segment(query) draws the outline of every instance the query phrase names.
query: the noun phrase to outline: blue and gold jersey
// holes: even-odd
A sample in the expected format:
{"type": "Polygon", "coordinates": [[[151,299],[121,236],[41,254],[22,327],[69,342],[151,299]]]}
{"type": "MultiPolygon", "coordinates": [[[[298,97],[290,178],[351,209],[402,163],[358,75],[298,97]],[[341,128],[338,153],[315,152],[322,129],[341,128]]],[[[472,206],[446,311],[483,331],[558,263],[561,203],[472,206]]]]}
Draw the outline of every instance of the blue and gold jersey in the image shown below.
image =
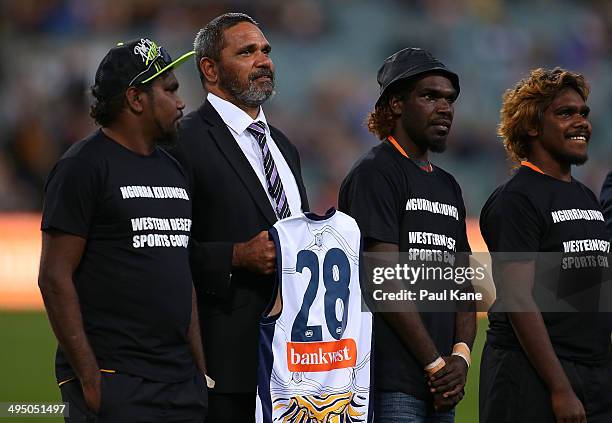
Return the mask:
{"type": "Polygon", "coordinates": [[[372,335],[372,314],[362,310],[360,278],[361,233],[354,219],[332,208],[324,217],[310,213],[297,215],[277,222],[269,232],[275,243],[277,258],[277,293],[260,324],[259,368],[256,417],[258,423],[287,422],[370,422],[373,414],[370,392],[370,378],[372,335]],[[283,310],[276,311],[281,303],[283,310]]]}

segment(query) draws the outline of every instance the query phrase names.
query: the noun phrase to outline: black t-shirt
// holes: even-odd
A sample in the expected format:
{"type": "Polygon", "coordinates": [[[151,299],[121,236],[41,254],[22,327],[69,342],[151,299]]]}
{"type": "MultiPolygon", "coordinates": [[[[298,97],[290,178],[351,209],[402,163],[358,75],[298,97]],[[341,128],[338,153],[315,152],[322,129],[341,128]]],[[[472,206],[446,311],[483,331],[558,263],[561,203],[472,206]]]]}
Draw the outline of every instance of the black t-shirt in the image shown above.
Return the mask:
{"type": "MultiPolygon", "coordinates": [[[[101,368],[132,374],[154,381],[175,382],[191,378],[195,371],[194,360],[189,347],[187,333],[190,322],[192,285],[187,248],[191,224],[191,207],[185,175],[178,163],[160,148],[148,156],[138,155],[105,136],[101,130],[71,147],[51,171],[46,184],[46,195],[42,220],[42,230],[56,230],[87,239],[85,250],[74,276],[75,287],[78,294],[85,331],[101,368]]],[[[56,358],[56,374],[59,381],[73,377],[74,373],[59,347],[56,358]]]]}
{"type": "MultiPolygon", "coordinates": [[[[491,195],[481,212],[480,225],[482,234],[490,251],[506,255],[496,254],[493,261],[496,284],[502,279],[495,261],[535,260],[534,298],[540,309],[555,352],[560,358],[592,364],[602,363],[610,358],[610,331],[608,314],[595,312],[561,312],[564,298],[573,298],[582,292],[592,294],[605,276],[607,259],[610,246],[602,213],[595,195],[586,187],[575,179],[570,182],[562,181],[531,169],[522,165],[515,175],[491,195]],[[529,252],[540,252],[536,256],[529,252]]],[[[506,314],[494,311],[502,308],[504,287],[498,285],[498,298],[489,313],[490,327],[487,340],[496,347],[518,349],[520,345],[506,314]]],[[[587,306],[593,311],[598,307],[596,301],[587,306]]],[[[505,278],[506,283],[511,283],[510,278],[505,278]]],[[[580,311],[580,305],[574,307],[580,311]]]]}
{"type": "MultiPolygon", "coordinates": [[[[398,245],[400,252],[410,253],[415,259],[433,263],[444,261],[445,253],[470,252],[465,225],[465,209],[460,188],[452,176],[434,165],[432,173],[424,171],[411,160],[403,156],[385,141],[367,153],[354,167],[343,182],[339,196],[339,209],[353,217],[357,222],[364,237],[380,242],[398,245]]],[[[376,313],[374,319],[375,343],[375,386],[381,390],[404,392],[425,399],[429,397],[423,367],[386,322],[376,313]]],[[[455,313],[427,312],[421,314],[422,321],[441,355],[450,355],[454,343],[455,329],[455,313]]]]}

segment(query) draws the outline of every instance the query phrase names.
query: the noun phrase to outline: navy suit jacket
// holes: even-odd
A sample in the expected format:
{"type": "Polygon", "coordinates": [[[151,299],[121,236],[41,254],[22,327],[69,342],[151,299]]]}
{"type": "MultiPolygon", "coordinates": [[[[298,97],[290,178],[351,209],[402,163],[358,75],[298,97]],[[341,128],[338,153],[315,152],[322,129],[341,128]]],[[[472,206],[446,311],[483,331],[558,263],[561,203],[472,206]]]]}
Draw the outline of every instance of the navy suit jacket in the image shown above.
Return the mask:
{"type": "MultiPolygon", "coordinates": [[[[256,389],[259,319],[272,298],[274,282],[273,276],[258,275],[244,270],[231,269],[233,244],[249,240],[263,230],[267,230],[278,220],[264,189],[247,159],[218,113],[209,103],[205,102],[199,109],[186,115],[180,122],[178,144],[171,152],[186,169],[190,179],[193,214],[192,237],[190,244],[191,269],[198,298],[200,318],[208,373],[216,382],[215,393],[254,393],[256,389]]],[[[308,210],[308,203],[297,150],[279,130],[270,125],[271,135],[292,171],[299,189],[303,212],[308,210]]]]}

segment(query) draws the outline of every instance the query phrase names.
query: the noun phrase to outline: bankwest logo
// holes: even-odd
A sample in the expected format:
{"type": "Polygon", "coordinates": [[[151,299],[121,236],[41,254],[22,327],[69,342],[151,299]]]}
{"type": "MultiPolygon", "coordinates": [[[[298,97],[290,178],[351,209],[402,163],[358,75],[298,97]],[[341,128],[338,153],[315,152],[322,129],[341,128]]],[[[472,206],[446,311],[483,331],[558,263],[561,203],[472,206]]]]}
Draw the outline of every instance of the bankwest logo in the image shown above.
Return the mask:
{"type": "Polygon", "coordinates": [[[327,342],[287,342],[287,359],[289,371],[296,372],[319,372],[351,367],[355,367],[357,351],[354,339],[343,339],[343,340],[327,342]]]}

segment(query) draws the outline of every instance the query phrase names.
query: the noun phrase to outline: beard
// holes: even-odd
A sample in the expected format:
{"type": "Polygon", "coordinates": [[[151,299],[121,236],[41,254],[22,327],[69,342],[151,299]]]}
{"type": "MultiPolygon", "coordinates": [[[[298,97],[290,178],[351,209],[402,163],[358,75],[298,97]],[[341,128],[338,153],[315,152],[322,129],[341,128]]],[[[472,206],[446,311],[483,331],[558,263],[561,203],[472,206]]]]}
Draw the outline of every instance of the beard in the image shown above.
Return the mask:
{"type": "Polygon", "coordinates": [[[429,151],[436,153],[443,153],[446,149],[447,145],[446,142],[446,138],[441,138],[443,139],[429,140],[428,141],[428,147],[429,151]]]}
{"type": "Polygon", "coordinates": [[[172,147],[176,145],[178,137],[177,132],[177,121],[174,122],[170,128],[164,128],[160,121],[156,117],[155,122],[158,129],[158,135],[154,140],[155,146],[166,147],[172,147]]]}
{"type": "MultiPolygon", "coordinates": [[[[588,150],[585,149],[584,153],[574,151],[553,145],[549,145],[549,143],[541,143],[544,150],[557,162],[562,165],[567,165],[569,166],[574,165],[578,166],[582,165],[587,162],[588,158],[588,150]]],[[[572,142],[565,139],[565,143],[572,142]]]]}
{"type": "Polygon", "coordinates": [[[176,145],[177,143],[177,135],[176,131],[167,131],[154,140],[155,144],[156,145],[162,147],[172,147],[176,145]]]}
{"type": "Polygon", "coordinates": [[[157,113],[159,106],[153,89],[149,94],[152,110],[153,108],[153,123],[157,129],[156,133],[153,137],[153,141],[154,145],[162,147],[171,147],[176,145],[178,137],[178,133],[177,132],[179,119],[183,116],[182,111],[178,112],[178,117],[169,125],[164,125],[163,120],[159,117],[157,113]]]}
{"type": "Polygon", "coordinates": [[[427,137],[423,137],[418,139],[414,139],[414,143],[423,151],[430,151],[434,153],[443,153],[446,149],[447,146],[446,143],[447,138],[445,137],[432,139],[427,137]]]}
{"type": "Polygon", "coordinates": [[[241,82],[238,76],[233,72],[221,67],[219,71],[219,86],[226,91],[241,104],[251,107],[257,107],[264,103],[274,92],[274,72],[270,69],[262,69],[249,75],[247,83],[241,82]],[[270,81],[266,82],[260,86],[254,81],[261,76],[266,76],[270,78],[270,81]]]}
{"type": "MultiPolygon", "coordinates": [[[[432,127],[430,122],[421,117],[413,120],[406,112],[400,119],[400,123],[403,127],[406,133],[415,145],[423,152],[430,151],[434,153],[441,153],[445,151],[447,147],[447,139],[450,132],[450,128],[444,133],[440,133],[439,131],[432,127]]],[[[452,117],[449,116],[445,119],[452,121],[452,117]]]]}
{"type": "Polygon", "coordinates": [[[588,154],[582,154],[584,155],[576,154],[571,154],[563,152],[557,151],[550,151],[549,149],[549,154],[557,161],[560,163],[564,163],[570,165],[574,165],[578,166],[582,165],[587,162],[588,158],[588,154]]]}

